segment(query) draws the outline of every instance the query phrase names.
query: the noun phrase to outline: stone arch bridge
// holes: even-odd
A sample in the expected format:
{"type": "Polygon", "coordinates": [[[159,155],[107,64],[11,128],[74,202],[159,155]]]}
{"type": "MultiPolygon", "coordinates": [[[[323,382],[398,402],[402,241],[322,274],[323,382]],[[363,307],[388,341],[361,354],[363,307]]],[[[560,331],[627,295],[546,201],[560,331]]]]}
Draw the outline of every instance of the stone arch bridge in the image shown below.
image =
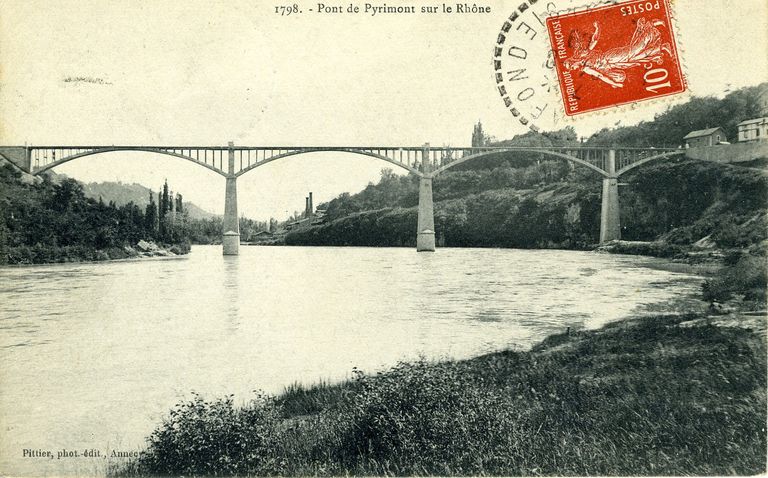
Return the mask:
{"type": "Polygon", "coordinates": [[[435,176],[451,168],[469,161],[505,152],[517,152],[532,153],[565,160],[591,169],[603,176],[600,243],[620,238],[618,179],[621,175],[647,162],[685,155],[687,150],[662,148],[638,148],[570,146],[554,147],[480,147],[462,148],[419,146],[411,147],[308,146],[304,147],[252,146],[238,146],[231,143],[224,147],[196,146],[0,146],[0,155],[28,173],[36,175],[62,164],[83,157],[110,152],[137,151],[161,154],[186,159],[226,177],[225,202],[222,237],[224,255],[237,255],[240,239],[237,206],[237,178],[248,172],[271,162],[297,155],[318,152],[343,152],[366,156],[388,162],[420,177],[417,237],[417,251],[435,251],[435,239],[432,191],[432,181],[435,176]]]}

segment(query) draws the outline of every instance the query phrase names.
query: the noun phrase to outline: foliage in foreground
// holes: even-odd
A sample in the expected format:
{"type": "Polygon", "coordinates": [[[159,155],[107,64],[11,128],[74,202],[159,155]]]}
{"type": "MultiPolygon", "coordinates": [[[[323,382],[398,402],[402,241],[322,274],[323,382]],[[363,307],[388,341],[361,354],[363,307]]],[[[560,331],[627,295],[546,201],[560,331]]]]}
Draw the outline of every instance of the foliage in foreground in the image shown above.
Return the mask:
{"type": "Polygon", "coordinates": [[[147,452],[123,470],[123,474],[383,475],[591,475],[756,474],[766,471],[766,353],[764,339],[747,330],[690,323],[698,316],[656,316],[608,326],[602,330],[551,337],[528,353],[503,352],[459,362],[401,364],[389,371],[371,377],[358,372],[354,380],[338,385],[323,384],[303,390],[294,385],[283,397],[256,400],[238,408],[230,397],[209,402],[198,396],[176,408],[150,438],[147,452]]]}

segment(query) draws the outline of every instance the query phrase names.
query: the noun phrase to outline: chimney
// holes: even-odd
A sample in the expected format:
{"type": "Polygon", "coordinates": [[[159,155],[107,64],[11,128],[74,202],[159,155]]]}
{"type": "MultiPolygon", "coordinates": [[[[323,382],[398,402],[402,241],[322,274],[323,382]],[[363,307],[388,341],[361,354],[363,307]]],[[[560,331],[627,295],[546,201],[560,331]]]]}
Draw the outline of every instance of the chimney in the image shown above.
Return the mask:
{"type": "Polygon", "coordinates": [[[308,204],[308,217],[312,217],[314,213],[313,200],[313,193],[309,191],[308,204]]]}
{"type": "Polygon", "coordinates": [[[309,217],[310,212],[310,199],[309,197],[305,197],[305,210],[304,215],[305,217],[309,217]]]}

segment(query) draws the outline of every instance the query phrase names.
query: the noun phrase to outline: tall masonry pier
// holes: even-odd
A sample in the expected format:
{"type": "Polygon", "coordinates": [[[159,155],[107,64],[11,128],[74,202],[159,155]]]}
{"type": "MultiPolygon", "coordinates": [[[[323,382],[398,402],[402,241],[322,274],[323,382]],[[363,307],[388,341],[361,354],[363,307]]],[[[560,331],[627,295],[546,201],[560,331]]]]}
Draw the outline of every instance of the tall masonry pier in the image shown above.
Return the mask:
{"type": "Polygon", "coordinates": [[[616,174],[616,152],[612,148],[608,153],[607,175],[603,180],[601,214],[600,237],[600,243],[620,239],[621,235],[620,230],[618,183],[618,178],[616,174]]]}
{"type": "Polygon", "coordinates": [[[430,162],[430,150],[428,142],[423,148],[422,153],[422,163],[421,167],[423,175],[420,179],[419,192],[418,218],[417,233],[417,251],[420,252],[424,251],[435,252],[435,234],[432,185],[432,166],[430,162]]]}
{"type": "Polygon", "coordinates": [[[228,142],[228,166],[226,178],[225,201],[225,208],[222,226],[222,242],[224,255],[238,255],[240,242],[239,223],[237,207],[237,177],[235,174],[235,161],[234,146],[233,142],[228,142]]]}

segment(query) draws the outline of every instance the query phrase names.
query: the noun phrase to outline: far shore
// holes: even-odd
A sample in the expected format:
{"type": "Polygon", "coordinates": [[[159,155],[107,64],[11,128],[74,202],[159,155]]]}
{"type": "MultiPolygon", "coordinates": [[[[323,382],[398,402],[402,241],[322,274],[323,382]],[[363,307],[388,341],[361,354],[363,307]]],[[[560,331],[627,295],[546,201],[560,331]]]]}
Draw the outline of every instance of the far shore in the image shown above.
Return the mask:
{"type": "Polygon", "coordinates": [[[11,266],[19,266],[61,264],[96,263],[135,260],[141,260],[149,258],[174,258],[183,256],[189,253],[191,249],[189,243],[173,244],[157,244],[152,241],[139,240],[134,246],[126,245],[104,249],[97,249],[84,246],[46,246],[38,244],[33,247],[18,247],[3,251],[5,264],[11,266]]]}
{"type": "Polygon", "coordinates": [[[32,263],[22,263],[6,264],[0,265],[0,267],[16,268],[62,266],[63,265],[96,264],[106,264],[130,262],[159,261],[188,259],[189,252],[188,254],[184,254],[169,256],[139,256],[100,260],[78,260],[58,262],[32,263]]]}

